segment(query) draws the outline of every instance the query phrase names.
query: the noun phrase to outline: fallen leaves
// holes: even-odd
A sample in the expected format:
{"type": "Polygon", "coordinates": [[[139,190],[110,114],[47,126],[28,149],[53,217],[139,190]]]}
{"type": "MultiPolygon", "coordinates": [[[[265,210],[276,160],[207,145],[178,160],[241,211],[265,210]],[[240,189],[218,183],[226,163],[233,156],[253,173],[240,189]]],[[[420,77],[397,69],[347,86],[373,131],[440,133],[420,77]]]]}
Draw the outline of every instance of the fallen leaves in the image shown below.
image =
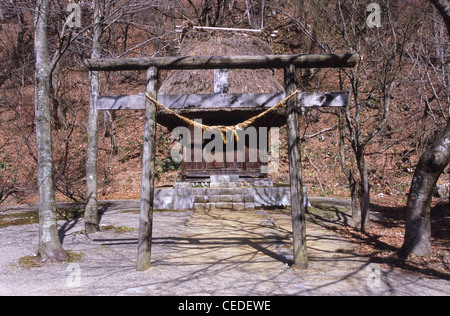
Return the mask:
{"type": "Polygon", "coordinates": [[[397,258],[397,253],[403,243],[404,233],[403,208],[396,206],[374,206],[372,211],[373,219],[368,229],[364,232],[351,226],[337,227],[336,231],[352,243],[357,245],[355,253],[360,256],[367,257],[376,262],[389,264],[412,271],[446,278],[450,278],[450,262],[449,239],[450,234],[449,215],[450,211],[447,203],[439,205],[434,205],[432,212],[432,255],[428,257],[411,256],[405,260],[401,260],[397,258]]]}

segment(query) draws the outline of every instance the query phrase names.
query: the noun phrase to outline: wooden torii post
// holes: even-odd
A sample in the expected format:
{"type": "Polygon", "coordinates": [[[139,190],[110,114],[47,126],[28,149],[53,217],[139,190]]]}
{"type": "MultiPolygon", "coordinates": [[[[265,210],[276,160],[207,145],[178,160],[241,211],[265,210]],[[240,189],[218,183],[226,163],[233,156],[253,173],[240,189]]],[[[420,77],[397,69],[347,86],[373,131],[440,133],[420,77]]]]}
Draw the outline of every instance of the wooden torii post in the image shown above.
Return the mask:
{"type": "MultiPolygon", "coordinates": [[[[276,55],[254,56],[198,56],[112,59],[89,59],[84,62],[89,71],[108,71],[147,70],[147,93],[153,98],[172,109],[187,107],[199,108],[252,107],[271,107],[297,90],[295,76],[295,68],[338,68],[355,67],[359,57],[355,54],[329,54],[327,55],[276,55]],[[219,82],[228,74],[223,69],[263,69],[283,68],[285,76],[285,93],[265,94],[228,94],[226,90],[219,82]],[[221,69],[217,74],[216,94],[206,95],[166,95],[157,93],[158,70],[189,70],[192,69],[221,69]]],[[[345,106],[347,101],[347,93],[306,93],[300,92],[297,98],[292,98],[287,102],[286,115],[288,138],[290,183],[293,236],[294,265],[300,269],[306,269],[308,265],[306,242],[305,209],[302,177],[300,139],[298,125],[298,110],[302,107],[327,106],[345,106]]],[[[154,165],[155,158],[157,106],[142,94],[131,96],[118,96],[98,97],[98,110],[140,109],[145,111],[145,131],[143,145],[142,179],[140,209],[140,220],[137,265],[137,271],[149,270],[151,263],[151,253],[155,170],[154,165]]]]}

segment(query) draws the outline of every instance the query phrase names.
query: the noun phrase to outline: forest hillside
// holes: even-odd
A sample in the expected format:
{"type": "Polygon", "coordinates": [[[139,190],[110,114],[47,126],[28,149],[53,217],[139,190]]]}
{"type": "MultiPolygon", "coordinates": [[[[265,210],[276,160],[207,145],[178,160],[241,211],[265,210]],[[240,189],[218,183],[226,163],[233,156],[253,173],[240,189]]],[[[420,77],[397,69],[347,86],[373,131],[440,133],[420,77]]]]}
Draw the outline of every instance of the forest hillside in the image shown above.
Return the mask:
{"type": "MultiPolygon", "coordinates": [[[[301,118],[300,126],[303,142],[304,177],[310,195],[350,197],[348,171],[360,182],[356,155],[352,150],[352,133],[361,135],[368,143],[363,145],[371,197],[374,202],[404,204],[416,163],[437,130],[443,127],[450,114],[448,61],[449,49],[444,26],[435,9],[426,1],[383,1],[380,26],[369,28],[367,1],[340,1],[331,4],[327,1],[183,1],[161,0],[157,1],[105,1],[103,20],[104,31],[101,40],[101,56],[106,57],[178,56],[185,32],[203,32],[191,26],[203,26],[263,29],[262,35],[276,54],[334,53],[360,52],[362,62],[351,74],[344,70],[308,69],[298,70],[297,79],[304,91],[348,91],[353,88],[348,116],[333,110],[309,110],[301,118]],[[269,36],[276,30],[276,37],[269,36]]],[[[37,161],[34,113],[33,1],[1,1],[0,50],[1,65],[0,72],[0,200],[4,203],[36,203],[36,177],[37,161]]],[[[84,201],[86,127],[89,99],[88,74],[81,60],[90,56],[93,15],[89,0],[82,3],[82,26],[74,31],[64,30],[67,2],[59,1],[52,7],[49,29],[50,50],[54,55],[71,37],[71,42],[53,73],[51,90],[55,183],[59,200],[84,201]]],[[[143,132],[143,113],[139,111],[100,112],[99,131],[99,195],[101,199],[138,199],[140,193],[141,151],[143,132]]],[[[145,73],[131,72],[101,73],[101,95],[140,94],[145,86],[145,73]]],[[[157,186],[171,185],[179,179],[179,165],[171,160],[169,151],[173,145],[169,131],[158,126],[157,186]]],[[[281,167],[271,176],[277,183],[288,182],[287,146],[282,146],[280,153],[281,167]]],[[[448,182],[449,174],[441,175],[441,182],[448,182]]],[[[285,139],[286,131],[281,129],[281,138],[285,139]]],[[[283,74],[277,74],[281,84],[283,74]]]]}
{"type": "MultiPolygon", "coordinates": [[[[236,30],[214,30],[210,28],[232,28],[247,29],[242,33],[264,42],[262,50],[276,54],[329,54],[356,53],[359,57],[356,67],[349,69],[297,69],[295,74],[299,90],[310,92],[347,92],[349,97],[348,107],[340,109],[320,108],[304,110],[299,118],[304,183],[310,196],[351,198],[360,209],[388,210],[392,226],[403,216],[414,173],[422,155],[450,120],[450,86],[449,63],[450,50],[446,25],[436,8],[427,0],[374,1],[352,0],[327,1],[287,0],[182,0],[101,0],[95,1],[78,1],[80,24],[72,25],[67,9],[71,1],[51,1],[47,24],[49,59],[51,67],[50,86],[50,106],[53,155],[53,177],[57,201],[86,202],[87,125],[89,108],[89,73],[83,62],[94,55],[105,58],[181,56],[187,40],[194,38],[222,38],[223,47],[238,45],[236,30]],[[100,32],[98,45],[93,38],[100,32]]],[[[34,19],[36,1],[0,1],[0,201],[1,205],[30,204],[38,202],[38,163],[35,98],[36,57],[34,48],[37,23],[34,19]]],[[[98,200],[139,199],[141,190],[141,168],[145,116],[143,111],[133,110],[99,111],[98,156],[98,200]]],[[[156,187],[170,187],[180,179],[181,165],[172,159],[170,152],[174,145],[170,129],[157,125],[156,187]]],[[[146,85],[146,73],[141,71],[100,72],[100,95],[124,95],[143,93],[146,85]]],[[[438,182],[439,188],[433,200],[433,238],[437,238],[439,250],[448,247],[448,209],[450,170],[447,165],[438,182]]],[[[289,163],[286,127],[281,127],[280,167],[270,175],[277,185],[287,185],[289,181],[289,163]]],[[[260,89],[283,85],[283,71],[273,70],[254,79],[260,89]]],[[[160,83],[166,80],[166,89],[176,89],[174,82],[183,78],[167,71],[160,71],[160,83]]],[[[384,241],[394,239],[394,248],[399,249],[402,235],[396,230],[390,230],[384,241]]],[[[214,51],[213,40],[210,47],[190,44],[192,50],[214,51]]],[[[369,238],[360,232],[344,231],[351,238],[369,238]]],[[[204,79],[201,83],[207,91],[214,83],[204,79]]],[[[258,49],[243,45],[239,49],[251,53],[258,49]]]]}

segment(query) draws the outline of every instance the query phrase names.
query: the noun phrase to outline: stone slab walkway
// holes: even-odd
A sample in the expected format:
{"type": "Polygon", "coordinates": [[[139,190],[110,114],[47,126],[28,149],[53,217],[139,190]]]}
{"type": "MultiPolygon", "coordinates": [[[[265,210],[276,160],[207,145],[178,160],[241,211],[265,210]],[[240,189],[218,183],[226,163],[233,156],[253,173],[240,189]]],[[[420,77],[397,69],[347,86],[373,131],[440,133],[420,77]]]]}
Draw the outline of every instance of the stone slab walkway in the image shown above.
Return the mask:
{"type": "Polygon", "coordinates": [[[136,204],[122,202],[117,205],[112,204],[105,208],[100,224],[111,227],[122,227],[119,234],[115,228],[90,235],[83,234],[84,224],[81,219],[59,222],[64,248],[83,255],[79,262],[50,264],[36,268],[25,268],[17,265],[19,258],[35,254],[37,249],[38,224],[0,228],[0,295],[233,295],[450,295],[450,285],[447,280],[433,279],[416,274],[407,273],[382,265],[372,265],[364,258],[356,256],[352,250],[353,246],[310,217],[307,225],[309,270],[301,271],[291,267],[292,257],[290,213],[281,210],[227,211],[217,211],[155,212],[152,254],[152,269],[139,273],[135,269],[137,245],[138,213],[135,209],[136,204]]]}

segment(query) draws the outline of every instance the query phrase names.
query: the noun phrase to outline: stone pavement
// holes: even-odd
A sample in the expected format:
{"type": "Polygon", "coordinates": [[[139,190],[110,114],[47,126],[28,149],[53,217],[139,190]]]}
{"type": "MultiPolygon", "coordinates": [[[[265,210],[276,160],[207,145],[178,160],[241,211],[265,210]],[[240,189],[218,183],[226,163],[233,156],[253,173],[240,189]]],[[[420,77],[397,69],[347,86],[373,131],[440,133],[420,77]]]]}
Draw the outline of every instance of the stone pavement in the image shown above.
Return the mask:
{"type": "Polygon", "coordinates": [[[152,269],[140,273],[135,270],[137,243],[138,214],[133,203],[122,202],[104,207],[101,223],[105,227],[122,227],[120,234],[114,228],[90,235],[83,234],[84,224],[81,219],[59,222],[64,248],[83,255],[81,261],[74,263],[58,263],[30,269],[17,266],[19,258],[36,253],[38,229],[37,224],[0,228],[0,295],[232,295],[411,295],[450,295],[450,285],[448,281],[405,272],[385,265],[374,265],[354,253],[353,246],[325,226],[331,224],[316,220],[326,217],[309,215],[307,229],[309,264],[309,270],[301,271],[291,267],[292,259],[291,228],[290,213],[284,210],[225,211],[217,209],[213,211],[164,211],[155,213],[152,252],[152,269]]]}

